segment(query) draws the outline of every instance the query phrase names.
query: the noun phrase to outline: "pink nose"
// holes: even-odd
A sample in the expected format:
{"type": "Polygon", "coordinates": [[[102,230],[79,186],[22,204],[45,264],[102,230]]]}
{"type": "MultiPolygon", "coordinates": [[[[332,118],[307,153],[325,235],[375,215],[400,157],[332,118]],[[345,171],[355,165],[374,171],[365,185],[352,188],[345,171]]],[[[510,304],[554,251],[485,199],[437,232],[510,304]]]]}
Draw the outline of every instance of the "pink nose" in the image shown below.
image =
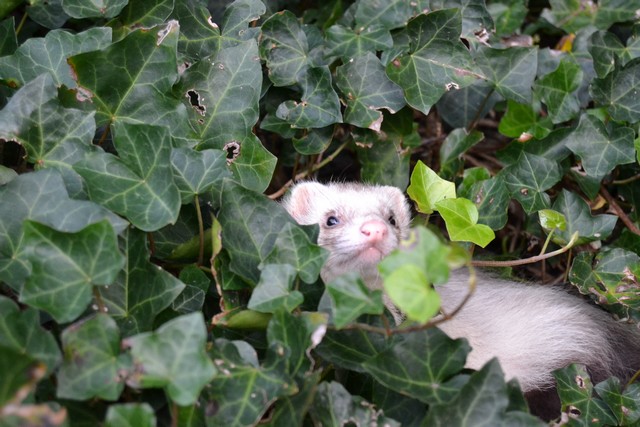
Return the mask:
{"type": "Polygon", "coordinates": [[[387,234],[388,230],[386,224],[381,221],[377,220],[371,220],[366,222],[361,226],[360,230],[362,234],[366,236],[370,240],[381,240],[385,238],[387,234]]]}

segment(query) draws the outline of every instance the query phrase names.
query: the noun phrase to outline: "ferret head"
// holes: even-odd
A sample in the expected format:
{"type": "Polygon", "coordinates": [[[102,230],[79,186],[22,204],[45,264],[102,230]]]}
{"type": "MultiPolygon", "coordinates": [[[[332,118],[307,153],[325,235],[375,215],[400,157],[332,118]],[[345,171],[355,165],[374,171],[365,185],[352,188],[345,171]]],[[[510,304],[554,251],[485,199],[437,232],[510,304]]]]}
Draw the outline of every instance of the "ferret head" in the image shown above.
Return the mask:
{"type": "Polygon", "coordinates": [[[304,182],[294,186],[283,203],[285,208],[298,223],[303,225],[318,224],[320,228],[318,244],[331,252],[320,274],[325,282],[349,271],[359,271],[368,283],[377,276],[377,263],[399,245],[400,240],[408,234],[410,219],[410,211],[403,193],[396,187],[341,183],[334,183],[326,185],[315,182],[304,182]]]}

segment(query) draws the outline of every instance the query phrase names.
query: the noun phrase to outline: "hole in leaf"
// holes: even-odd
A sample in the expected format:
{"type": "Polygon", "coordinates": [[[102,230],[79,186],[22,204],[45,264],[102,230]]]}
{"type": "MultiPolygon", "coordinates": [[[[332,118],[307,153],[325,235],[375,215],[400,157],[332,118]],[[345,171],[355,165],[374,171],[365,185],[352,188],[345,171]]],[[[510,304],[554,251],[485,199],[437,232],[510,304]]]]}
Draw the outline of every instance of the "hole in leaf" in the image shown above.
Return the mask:
{"type": "Polygon", "coordinates": [[[239,156],[240,152],[240,144],[236,141],[232,141],[226,144],[225,143],[224,149],[227,153],[227,163],[230,164],[239,156]]]}
{"type": "Polygon", "coordinates": [[[199,93],[196,90],[192,89],[186,92],[186,96],[188,99],[191,106],[203,117],[206,113],[206,106],[202,104],[202,99],[199,93]]]}

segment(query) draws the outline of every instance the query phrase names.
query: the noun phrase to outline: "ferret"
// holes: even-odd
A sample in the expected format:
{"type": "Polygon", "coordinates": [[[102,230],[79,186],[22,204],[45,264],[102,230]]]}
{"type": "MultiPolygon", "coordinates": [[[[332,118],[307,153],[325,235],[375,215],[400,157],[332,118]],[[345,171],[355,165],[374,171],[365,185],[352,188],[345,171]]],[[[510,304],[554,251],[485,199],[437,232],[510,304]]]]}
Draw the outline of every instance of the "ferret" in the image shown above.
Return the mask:
{"type": "MultiPolygon", "coordinates": [[[[587,365],[594,384],[613,375],[626,380],[640,367],[640,334],[627,325],[616,322],[609,314],[580,298],[555,287],[526,284],[499,279],[480,273],[475,292],[459,312],[453,318],[438,325],[450,338],[466,338],[473,349],[466,360],[466,367],[477,370],[492,358],[497,357],[507,379],[516,378],[527,398],[532,413],[548,420],[561,414],[552,371],[574,363],[587,365]]],[[[328,282],[349,271],[358,271],[370,288],[381,289],[381,281],[377,268],[378,262],[398,246],[401,239],[406,238],[410,227],[410,209],[403,193],[396,187],[345,183],[322,184],[309,181],[295,185],[283,202],[284,207],[300,225],[319,224],[318,244],[328,250],[330,255],[321,272],[322,281],[328,282]]],[[[449,283],[437,287],[444,312],[451,312],[468,293],[469,285],[467,272],[453,271],[449,283]]],[[[385,304],[392,313],[398,309],[385,297],[385,304]]]]}

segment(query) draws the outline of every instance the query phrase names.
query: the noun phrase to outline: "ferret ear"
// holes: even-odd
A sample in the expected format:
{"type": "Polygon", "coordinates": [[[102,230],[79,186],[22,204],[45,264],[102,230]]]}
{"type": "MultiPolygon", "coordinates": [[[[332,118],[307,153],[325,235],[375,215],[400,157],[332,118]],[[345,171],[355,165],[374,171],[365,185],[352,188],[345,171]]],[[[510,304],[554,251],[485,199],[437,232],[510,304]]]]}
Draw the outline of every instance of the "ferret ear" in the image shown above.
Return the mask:
{"type": "Polygon", "coordinates": [[[300,183],[294,186],[290,191],[288,195],[283,202],[283,206],[287,211],[298,223],[304,225],[317,223],[316,217],[317,215],[316,203],[327,188],[319,183],[310,181],[300,183]]]}

